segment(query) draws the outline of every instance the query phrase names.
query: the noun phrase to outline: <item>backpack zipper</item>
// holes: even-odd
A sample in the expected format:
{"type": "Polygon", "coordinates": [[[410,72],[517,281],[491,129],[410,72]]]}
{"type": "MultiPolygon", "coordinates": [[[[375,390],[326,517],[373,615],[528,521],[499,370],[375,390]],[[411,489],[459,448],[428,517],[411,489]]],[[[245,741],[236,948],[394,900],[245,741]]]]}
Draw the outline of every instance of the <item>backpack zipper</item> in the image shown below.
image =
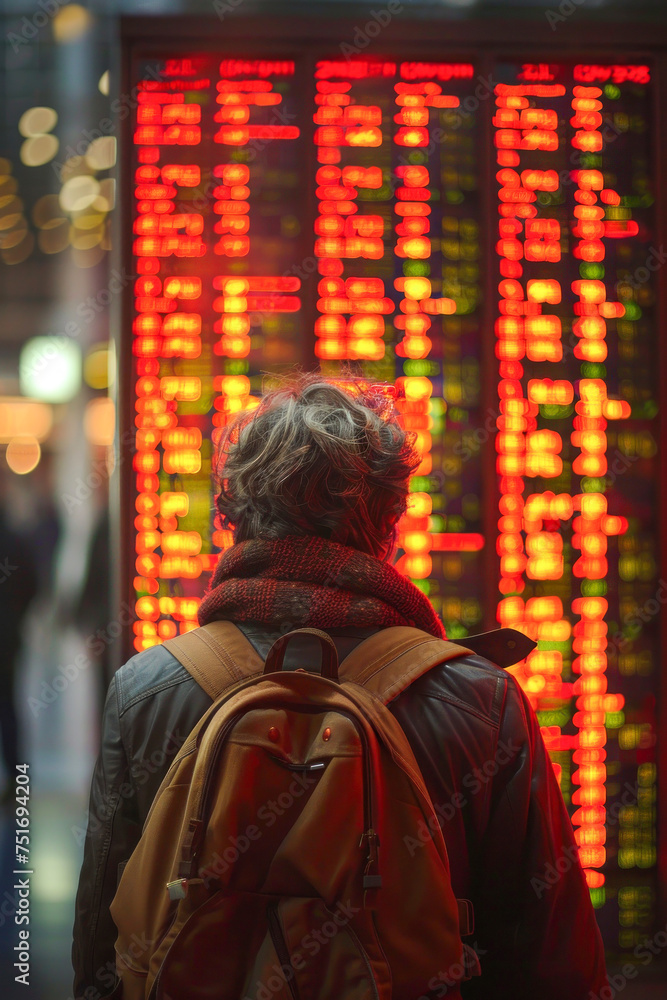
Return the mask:
{"type": "MultiPolygon", "coordinates": [[[[382,884],[382,878],[379,872],[379,842],[374,822],[374,803],[370,757],[367,737],[363,727],[352,714],[342,709],[334,710],[351,721],[358,733],[363,748],[364,784],[364,827],[359,843],[361,847],[366,839],[368,843],[368,852],[363,877],[364,905],[367,906],[367,891],[380,888],[382,884]]],[[[222,745],[233,725],[246,713],[242,711],[230,718],[217,735],[211,751],[208,768],[204,779],[197,817],[191,819],[183,848],[189,853],[189,860],[182,859],[179,868],[179,880],[185,882],[192,877],[192,871],[205,821],[208,814],[212,783],[222,745]]],[[[296,705],[287,703],[275,707],[316,714],[321,712],[321,708],[310,705],[296,705]]],[[[187,891],[187,884],[183,889],[187,891]]]]}
{"type": "Polygon", "coordinates": [[[379,992],[375,978],[373,974],[371,961],[353,928],[349,924],[344,928],[353,940],[362,956],[367,968],[371,985],[375,999],[375,1000],[379,1000],[379,992]]]}
{"type": "Polygon", "coordinates": [[[181,848],[181,858],[178,871],[178,881],[183,883],[182,895],[176,898],[183,898],[187,891],[187,883],[193,876],[193,868],[199,846],[199,841],[203,827],[203,820],[206,814],[206,809],[210,795],[210,787],[214,770],[218,760],[220,746],[233,726],[244,713],[240,711],[230,718],[217,735],[211,753],[212,758],[205,776],[197,815],[190,819],[188,830],[181,848]]]}
{"type": "MultiPolygon", "coordinates": [[[[291,960],[284,937],[277,912],[277,904],[268,904],[266,915],[270,935],[280,962],[291,967],[291,960]]],[[[343,929],[352,939],[362,957],[368,971],[369,980],[375,1000],[380,1000],[378,986],[373,974],[371,961],[358,936],[349,923],[343,929]]],[[[172,942],[162,962],[154,980],[147,1000],[156,1000],[159,996],[160,985],[164,968],[170,952],[176,942],[172,942]]],[[[287,985],[294,1000],[300,1000],[295,982],[286,980],[287,985]]],[[[185,922],[184,927],[197,916],[198,911],[194,911],[185,922]]],[[[386,957],[380,943],[381,950],[386,962],[386,957]]],[[[373,919],[374,926],[377,934],[377,928],[373,919]]]]}
{"type": "MultiPolygon", "coordinates": [[[[369,749],[366,734],[362,726],[352,714],[344,710],[336,709],[338,713],[351,721],[358,733],[363,747],[364,785],[364,831],[361,836],[360,847],[367,838],[369,851],[363,877],[364,906],[367,905],[367,889],[381,888],[382,878],[378,871],[378,857],[379,839],[374,828],[374,803],[369,749]]],[[[183,884],[183,897],[187,892],[187,885],[196,857],[209,799],[213,773],[217,764],[221,746],[231,728],[246,712],[242,711],[230,718],[217,735],[211,753],[211,757],[203,785],[198,815],[190,821],[188,833],[186,837],[190,858],[188,862],[181,860],[179,868],[179,879],[183,884]]],[[[373,976],[371,963],[357,936],[348,926],[348,931],[357,943],[368,969],[374,997],[379,1000],[377,985],[373,976]]],[[[158,971],[149,995],[149,1000],[156,997],[164,967],[171,945],[158,971]]],[[[313,714],[321,712],[321,708],[309,705],[295,706],[291,704],[282,704],[276,707],[299,710],[313,714]]],[[[294,999],[298,1000],[292,988],[292,984],[288,983],[294,999]]],[[[186,923],[196,915],[196,910],[186,923]]]]}
{"type": "Polygon", "coordinates": [[[322,770],[326,767],[326,762],[315,762],[308,764],[298,764],[286,761],[269,753],[269,758],[280,766],[288,770],[300,772],[305,772],[309,771],[322,770]]]}
{"type": "Polygon", "coordinates": [[[298,992],[296,987],[295,978],[295,973],[291,961],[291,957],[284,936],[278,913],[278,904],[272,903],[267,906],[266,915],[269,931],[281,968],[292,968],[294,974],[289,981],[285,976],[285,981],[294,1000],[299,1000],[298,992]]]}
{"type": "MultiPolygon", "coordinates": [[[[292,968],[291,959],[282,929],[278,912],[278,904],[272,903],[267,908],[266,915],[270,933],[280,964],[284,967],[292,968]]],[[[348,924],[345,929],[353,940],[367,968],[372,989],[375,1000],[379,1000],[379,994],[370,959],[357,934],[348,924]]],[[[294,1000],[300,1000],[294,976],[289,980],[285,980],[287,985],[294,1000]]],[[[386,963],[386,957],[383,951],[383,956],[386,963]]]]}

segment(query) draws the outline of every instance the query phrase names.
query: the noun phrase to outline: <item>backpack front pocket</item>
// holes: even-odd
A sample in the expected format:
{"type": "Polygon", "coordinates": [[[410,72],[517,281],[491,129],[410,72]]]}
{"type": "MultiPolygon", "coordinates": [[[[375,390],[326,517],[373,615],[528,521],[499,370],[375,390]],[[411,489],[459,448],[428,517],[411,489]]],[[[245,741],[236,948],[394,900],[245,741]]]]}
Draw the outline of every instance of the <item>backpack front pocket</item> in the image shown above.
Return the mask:
{"type": "Polygon", "coordinates": [[[328,907],[320,898],[271,896],[267,894],[220,890],[192,912],[180,928],[173,926],[174,936],[157,973],[150,992],[150,1000],[207,1000],[214,995],[219,1000],[329,1000],[388,1000],[390,994],[378,989],[375,976],[389,977],[386,968],[377,968],[350,924],[356,908],[344,903],[328,907]]]}

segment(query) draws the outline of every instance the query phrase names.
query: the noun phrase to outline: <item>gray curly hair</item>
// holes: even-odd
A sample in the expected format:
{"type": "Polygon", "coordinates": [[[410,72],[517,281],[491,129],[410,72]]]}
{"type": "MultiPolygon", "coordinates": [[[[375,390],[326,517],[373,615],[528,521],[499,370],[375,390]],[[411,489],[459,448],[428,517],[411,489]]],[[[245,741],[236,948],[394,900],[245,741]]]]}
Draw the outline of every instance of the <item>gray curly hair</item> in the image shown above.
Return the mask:
{"type": "Polygon", "coordinates": [[[286,376],[278,387],[264,394],[257,408],[240,414],[223,430],[218,445],[214,471],[219,491],[215,499],[221,527],[233,530],[235,543],[253,538],[276,539],[292,535],[319,535],[386,560],[395,548],[397,522],[406,509],[409,478],[421,460],[414,446],[415,433],[404,431],[387,386],[349,375],[337,380],[315,373],[296,373],[286,376]]]}

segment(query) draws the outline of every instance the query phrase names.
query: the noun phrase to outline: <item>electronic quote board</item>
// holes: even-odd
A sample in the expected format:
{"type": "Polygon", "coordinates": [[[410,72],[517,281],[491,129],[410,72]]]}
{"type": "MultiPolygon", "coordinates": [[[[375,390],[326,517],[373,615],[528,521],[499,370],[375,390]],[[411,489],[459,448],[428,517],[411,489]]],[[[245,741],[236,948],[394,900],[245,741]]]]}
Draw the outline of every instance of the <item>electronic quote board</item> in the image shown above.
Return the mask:
{"type": "MultiPolygon", "coordinates": [[[[136,612],[132,639],[138,652],[197,625],[197,606],[219,554],[233,539],[213,522],[210,471],[217,434],[236,413],[254,407],[270,378],[297,363],[335,377],[344,361],[369,378],[394,384],[405,427],[415,432],[421,458],[400,530],[398,568],[429,596],[453,640],[498,624],[520,629],[538,642],[536,650],[512,670],[535,708],[573,821],[580,857],[607,945],[615,955],[630,956],[657,924],[657,823],[658,631],[665,593],[658,560],[658,275],[665,256],[656,229],[655,75],[651,56],[627,59],[620,48],[588,58],[486,53],[483,64],[463,46],[460,54],[440,46],[343,58],[337,45],[272,39],[264,52],[257,37],[192,45],[156,38],[135,40],[126,49],[126,85],[136,98],[124,149],[125,258],[135,282],[124,306],[122,427],[134,440],[132,461],[122,466],[124,590],[136,612]]],[[[559,873],[544,872],[545,892],[559,873]]]]}

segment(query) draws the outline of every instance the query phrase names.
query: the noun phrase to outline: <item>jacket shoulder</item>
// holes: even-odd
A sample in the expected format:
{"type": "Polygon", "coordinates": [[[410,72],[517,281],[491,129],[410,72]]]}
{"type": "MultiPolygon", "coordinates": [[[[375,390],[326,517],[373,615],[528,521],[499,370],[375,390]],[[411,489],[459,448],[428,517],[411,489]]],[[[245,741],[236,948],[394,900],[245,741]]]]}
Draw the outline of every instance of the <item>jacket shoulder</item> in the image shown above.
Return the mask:
{"type": "Polygon", "coordinates": [[[466,654],[437,665],[412,684],[407,692],[414,697],[436,699],[470,714],[495,727],[499,726],[508,689],[515,685],[514,678],[504,669],[479,654],[466,654]]]}
{"type": "Polygon", "coordinates": [[[160,644],[138,653],[119,668],[115,675],[115,680],[118,699],[118,710],[120,715],[137,702],[152,696],[160,691],[192,680],[188,672],[170,651],[160,644]]]}

